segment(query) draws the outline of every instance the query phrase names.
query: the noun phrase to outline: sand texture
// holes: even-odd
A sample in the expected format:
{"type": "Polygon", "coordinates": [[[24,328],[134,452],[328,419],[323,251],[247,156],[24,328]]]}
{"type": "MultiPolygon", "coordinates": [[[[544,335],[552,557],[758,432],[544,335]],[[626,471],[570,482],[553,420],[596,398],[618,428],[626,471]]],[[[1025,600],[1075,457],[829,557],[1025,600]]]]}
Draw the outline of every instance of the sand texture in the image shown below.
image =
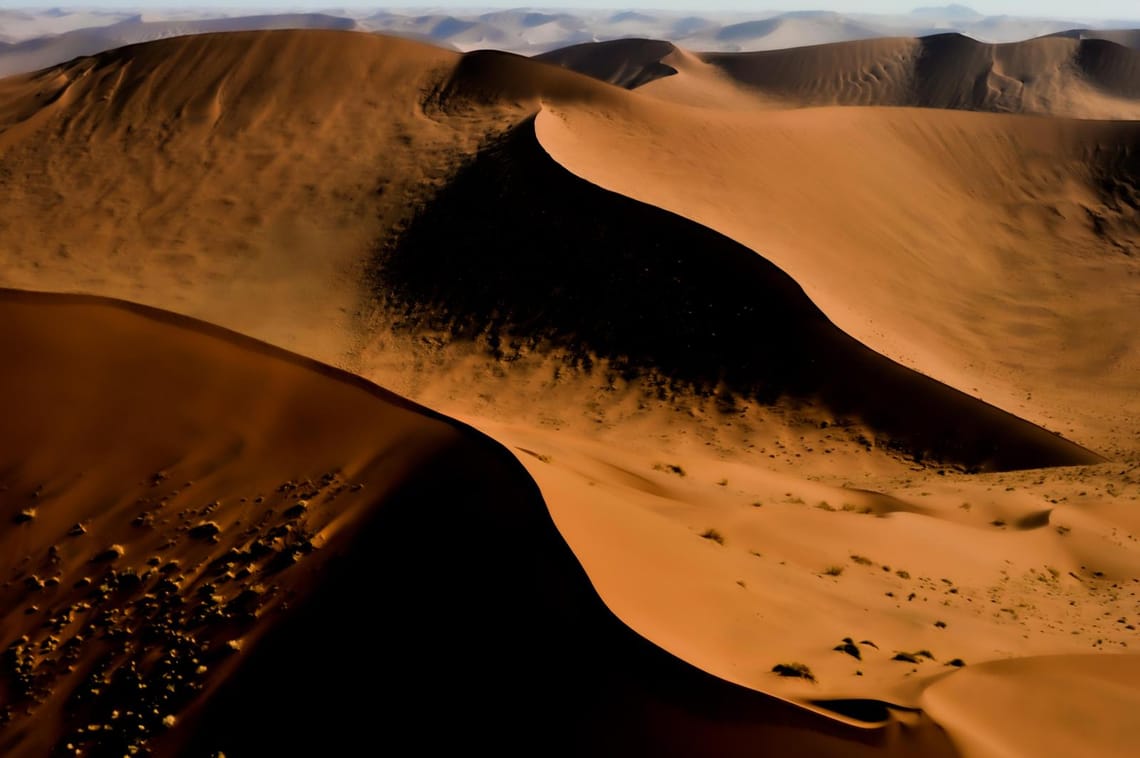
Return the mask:
{"type": "Polygon", "coordinates": [[[351,32],[307,30],[195,35],[122,48],[0,82],[0,415],[0,542],[1,754],[120,754],[132,745],[161,755],[342,754],[355,745],[414,739],[428,752],[497,749],[501,755],[1134,755],[1140,576],[1140,162],[1140,58],[1126,36],[1066,35],[995,47],[954,35],[860,41],[761,53],[698,53],[650,39],[582,45],[532,59],[501,52],[456,53],[405,40],[351,32]]]}

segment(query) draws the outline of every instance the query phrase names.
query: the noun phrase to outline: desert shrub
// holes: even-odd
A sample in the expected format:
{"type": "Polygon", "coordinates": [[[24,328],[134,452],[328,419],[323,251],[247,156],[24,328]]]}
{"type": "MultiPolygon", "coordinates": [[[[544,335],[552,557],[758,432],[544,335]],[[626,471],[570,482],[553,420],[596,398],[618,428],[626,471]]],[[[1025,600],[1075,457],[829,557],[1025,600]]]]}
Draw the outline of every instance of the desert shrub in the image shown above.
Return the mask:
{"type": "Polygon", "coordinates": [[[804,664],[796,662],[790,663],[779,663],[772,668],[772,672],[784,677],[801,678],[811,682],[816,682],[814,675],[808,666],[804,664]]]}
{"type": "Polygon", "coordinates": [[[710,528],[700,534],[701,537],[715,542],[719,544],[723,545],[725,541],[723,536],[719,531],[714,528],[710,528]]]}

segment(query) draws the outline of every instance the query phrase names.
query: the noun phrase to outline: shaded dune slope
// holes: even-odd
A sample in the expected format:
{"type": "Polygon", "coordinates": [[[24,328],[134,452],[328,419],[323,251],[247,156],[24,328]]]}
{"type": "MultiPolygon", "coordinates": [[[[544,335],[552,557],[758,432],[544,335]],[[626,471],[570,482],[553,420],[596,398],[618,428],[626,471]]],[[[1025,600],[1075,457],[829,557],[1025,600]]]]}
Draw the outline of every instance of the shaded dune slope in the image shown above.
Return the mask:
{"type": "Polygon", "coordinates": [[[560,165],[602,187],[675,212],[736,239],[788,272],[837,325],[880,353],[1102,451],[1133,451],[1135,435],[1119,423],[1131,415],[1138,362],[1133,346],[1136,295],[1137,122],[1108,122],[909,108],[829,108],[719,115],[643,98],[619,129],[602,109],[552,103],[537,116],[540,139],[560,165]],[[741,203],[741,197],[763,198],[763,202],[741,203]]]}
{"type": "MultiPolygon", "coordinates": [[[[544,98],[572,101],[586,101],[618,107],[625,101],[626,93],[572,69],[510,53],[480,49],[463,55],[441,83],[431,102],[444,113],[463,113],[479,107],[511,102],[528,106],[529,111],[544,98]]],[[[612,78],[621,79],[620,74],[611,71],[612,78]]],[[[587,61],[590,56],[583,54],[582,60],[587,61]]],[[[614,61],[622,60],[615,55],[614,61]]]]}
{"type": "Polygon", "coordinates": [[[1140,50],[1140,29],[1075,29],[1058,33],[1050,36],[1064,37],[1082,40],[1088,39],[1097,40],[1104,40],[1136,50],[1140,50]]]}
{"type": "Polygon", "coordinates": [[[403,329],[438,329],[467,340],[481,337],[509,359],[512,352],[561,349],[577,364],[601,355],[620,371],[650,376],[660,387],[675,383],[708,395],[719,394],[728,405],[736,393],[768,402],[817,400],[837,416],[855,415],[883,434],[886,443],[913,453],[977,467],[1014,468],[1094,462],[1099,457],[1065,440],[881,357],[835,328],[787,275],[747,248],[683,218],[596,187],[568,173],[544,152],[529,121],[483,152],[446,187],[393,244],[379,251],[375,275],[377,294],[403,315],[403,329]]]}
{"type": "Polygon", "coordinates": [[[11,432],[0,439],[0,476],[5,612],[0,621],[4,718],[0,740],[5,755],[120,754],[149,737],[158,755],[346,752],[382,738],[411,741],[425,750],[491,748],[499,754],[746,755],[760,747],[789,755],[952,755],[942,733],[922,716],[908,715],[906,727],[880,704],[856,707],[877,721],[868,725],[830,716],[722,682],[662,652],[621,625],[603,605],[551,521],[536,486],[507,450],[469,429],[346,374],[209,325],[133,305],[87,297],[34,294],[0,291],[0,351],[20,359],[0,375],[0,401],[11,432]]]}
{"type": "Polygon", "coordinates": [[[671,42],[645,39],[622,39],[607,42],[587,43],[571,46],[534,56],[534,60],[560,66],[618,86],[633,89],[660,78],[677,74],[676,69],[662,61],[677,49],[671,42]]]}
{"type": "MultiPolygon", "coordinates": [[[[445,214],[432,198],[481,139],[517,121],[543,101],[579,101],[625,114],[638,96],[579,74],[517,56],[487,52],[458,56],[411,42],[352,33],[311,31],[217,34],[133,46],[0,84],[0,186],[10,193],[12,216],[0,219],[6,285],[99,293],[161,304],[335,362],[368,338],[349,314],[374,302],[357,275],[368,263],[371,245],[396,248],[411,212],[445,214]],[[309,61],[299,74],[288,61],[309,61]]],[[[834,414],[861,414],[899,446],[971,465],[1005,467],[1091,460],[1067,444],[1016,424],[1003,441],[981,442],[998,416],[951,439],[910,430],[922,426],[880,400],[869,404],[844,376],[842,362],[823,351],[801,366],[805,353],[773,323],[815,323],[738,294],[730,307],[713,292],[718,278],[733,279],[748,255],[741,251],[711,266],[695,256],[683,265],[703,286],[689,307],[706,326],[692,327],[686,313],[677,343],[647,347],[633,334],[650,320],[628,308],[629,323],[605,326],[589,336],[572,320],[543,326],[568,338],[589,338],[587,349],[712,391],[741,392],[771,401],[785,395],[807,400],[825,392],[834,414]],[[757,341],[782,344],[773,362],[751,350],[757,341]],[[726,357],[732,367],[723,378],[701,368],[726,357]],[[760,310],[747,330],[735,314],[760,310]]],[[[551,223],[578,227],[579,209],[547,194],[551,223]]],[[[488,236],[477,252],[486,262],[459,265],[501,267],[505,258],[488,236]]],[[[651,244],[628,230],[629,256],[653,256],[651,244]]],[[[513,184],[523,206],[533,202],[535,185],[513,184]]],[[[803,299],[801,293],[780,302],[799,315],[803,299]]],[[[605,288],[614,284],[600,259],[595,271],[605,288]]],[[[470,308],[471,294],[457,290],[455,308],[470,308]]],[[[502,213],[470,217],[476,230],[502,213]]],[[[474,190],[447,190],[441,202],[474,190]]]]}

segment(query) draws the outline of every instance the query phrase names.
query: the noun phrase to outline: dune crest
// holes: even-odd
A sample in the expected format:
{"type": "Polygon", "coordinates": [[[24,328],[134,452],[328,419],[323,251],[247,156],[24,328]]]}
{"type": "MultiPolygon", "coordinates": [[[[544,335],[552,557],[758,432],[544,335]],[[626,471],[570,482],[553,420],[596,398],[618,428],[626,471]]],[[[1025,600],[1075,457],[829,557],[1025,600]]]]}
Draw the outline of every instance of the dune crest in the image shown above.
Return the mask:
{"type": "Polygon", "coordinates": [[[1140,655],[1109,656],[1060,656],[993,662],[970,669],[931,687],[923,696],[924,705],[932,711],[966,755],[1035,754],[1129,756],[1140,742],[1140,731],[1131,716],[1140,702],[1140,655]]]}
{"type": "Polygon", "coordinates": [[[1134,430],[1122,427],[1119,409],[1135,406],[1134,382],[1140,358],[1132,346],[1134,284],[1133,149],[1138,133],[1133,123],[1097,123],[909,109],[842,108],[755,113],[712,111],[632,97],[621,129],[601,109],[582,102],[551,102],[536,119],[540,142],[559,164],[599,186],[682,215],[742,243],[785,270],[838,327],[871,348],[925,374],[1109,454],[1131,449],[1134,430]],[[1072,294],[1102,292],[1107,288],[1117,294],[1107,301],[1072,294]]]}
{"type": "Polygon", "coordinates": [[[548,516],[537,489],[513,457],[490,439],[349,375],[185,317],[101,299],[1,291],[0,351],[21,360],[0,376],[0,398],[8,426],[0,446],[6,611],[0,619],[4,721],[0,746],[10,756],[125,751],[148,744],[164,756],[259,750],[350,750],[378,728],[441,750],[492,744],[514,755],[559,734],[551,754],[652,753],[665,746],[713,746],[723,755],[746,755],[759,743],[826,755],[953,754],[930,721],[904,732],[892,717],[868,727],[718,681],[645,643],[607,612],[548,516]],[[441,702],[450,703],[447,730],[431,730],[441,702]],[[360,618],[380,615],[380,624],[362,630],[360,618]],[[373,696],[360,698],[362,676],[373,696]],[[486,697],[492,679],[499,697],[486,697]]]}
{"type": "MultiPolygon", "coordinates": [[[[982,90],[926,87],[958,110],[883,106],[928,56],[904,39],[797,52],[819,60],[762,91],[711,59],[648,40],[573,50],[565,60],[606,80],[507,53],[456,54],[405,41],[334,31],[206,35],[126,48],[0,82],[0,282],[9,286],[118,296],[204,319],[344,368],[488,433],[500,444],[343,375],[211,328],[125,306],[7,295],[9,352],[31,356],[7,375],[23,427],[1,442],[17,485],[0,496],[13,530],[12,605],[0,628],[14,640],[12,682],[34,701],[39,680],[25,676],[56,652],[36,621],[58,616],[52,597],[99,605],[98,619],[158,618],[146,597],[167,552],[183,551],[191,598],[165,586],[188,615],[221,613],[220,626],[178,642],[215,651],[157,747],[164,754],[197,734],[191,753],[227,748],[211,736],[230,732],[233,753],[330,749],[317,723],[351,722],[330,739],[375,740],[375,702],[352,699],[342,677],[363,676],[400,692],[389,722],[445,749],[464,736],[536,744],[502,719],[568,738],[565,753],[754,754],[758,743],[782,754],[951,755],[992,726],[959,704],[997,675],[1014,691],[1039,681],[987,663],[1017,657],[1117,652],[1132,644],[1130,584],[1140,574],[1136,314],[1137,125],[967,110],[1055,106],[1049,80],[1079,106],[1093,76],[1108,90],[1129,64],[1115,49],[1071,79],[1074,39],[993,51],[948,38],[928,82],[973,70],[982,90]],[[291,607],[249,618],[227,593],[262,575],[269,560],[291,607]],[[169,459],[200,467],[191,476],[107,437],[120,427],[143,440],[167,434],[169,459]],[[839,101],[850,84],[869,107],[802,107],[818,94],[839,101]],[[515,699],[489,699],[486,683],[499,678],[515,699]],[[67,554],[57,576],[49,548],[65,536],[67,554]],[[101,386],[72,386],[89,362],[101,386]],[[439,703],[458,714],[452,729],[439,729],[439,703]],[[150,378],[136,408],[123,389],[150,378]],[[92,574],[91,588],[66,583],[81,567],[92,574]],[[378,604],[387,624],[361,629],[378,604]],[[68,514],[57,524],[33,498],[68,514]],[[299,723],[301,736],[265,726],[299,723]],[[270,502],[269,522],[248,521],[270,502]]],[[[113,717],[47,697],[26,725],[87,725],[113,717]]],[[[95,669],[41,669],[69,687],[95,669]]],[[[74,644],[113,667],[103,637],[74,644]]],[[[136,681],[120,664],[116,688],[136,681]]]]}

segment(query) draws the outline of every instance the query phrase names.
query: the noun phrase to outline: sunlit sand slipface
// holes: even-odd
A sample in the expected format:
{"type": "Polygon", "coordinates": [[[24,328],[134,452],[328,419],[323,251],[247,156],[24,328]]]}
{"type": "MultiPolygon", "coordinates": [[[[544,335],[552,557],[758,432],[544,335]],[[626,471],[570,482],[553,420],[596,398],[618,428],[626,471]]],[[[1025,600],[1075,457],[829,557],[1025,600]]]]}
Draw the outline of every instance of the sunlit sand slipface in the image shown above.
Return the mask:
{"type": "Polygon", "coordinates": [[[418,408],[361,380],[186,318],[73,297],[4,294],[7,416],[0,466],[7,563],[5,752],[36,756],[52,746],[119,746],[126,710],[88,690],[162,675],[161,656],[199,659],[160,706],[141,696],[132,714],[158,752],[352,744],[367,711],[409,692],[388,722],[411,731],[479,699],[470,682],[492,676],[544,697],[481,703],[459,719],[475,742],[570,736],[554,752],[678,754],[1040,754],[1041,746],[1126,755],[1139,743],[1125,716],[1137,701],[1133,656],[1140,571],[1137,460],[1136,126],[1123,120],[1138,106],[1132,49],[1060,38],[992,49],[953,39],[883,40],[741,57],[699,55],[647,40],[600,46],[548,58],[596,77],[503,53],[458,54],[366,34],[306,31],[199,36],[123,49],[0,83],[0,285],[24,289],[113,296],[204,320],[339,367],[433,409],[418,408]],[[338,688],[362,657],[378,700],[353,702],[338,688]],[[375,609],[388,620],[368,655],[349,644],[375,609]],[[138,623],[162,631],[129,644],[109,631],[138,623]],[[302,725],[293,743],[265,725],[284,716],[302,725]],[[1060,716],[1054,701],[1068,686],[1087,695],[1060,716]]]}

